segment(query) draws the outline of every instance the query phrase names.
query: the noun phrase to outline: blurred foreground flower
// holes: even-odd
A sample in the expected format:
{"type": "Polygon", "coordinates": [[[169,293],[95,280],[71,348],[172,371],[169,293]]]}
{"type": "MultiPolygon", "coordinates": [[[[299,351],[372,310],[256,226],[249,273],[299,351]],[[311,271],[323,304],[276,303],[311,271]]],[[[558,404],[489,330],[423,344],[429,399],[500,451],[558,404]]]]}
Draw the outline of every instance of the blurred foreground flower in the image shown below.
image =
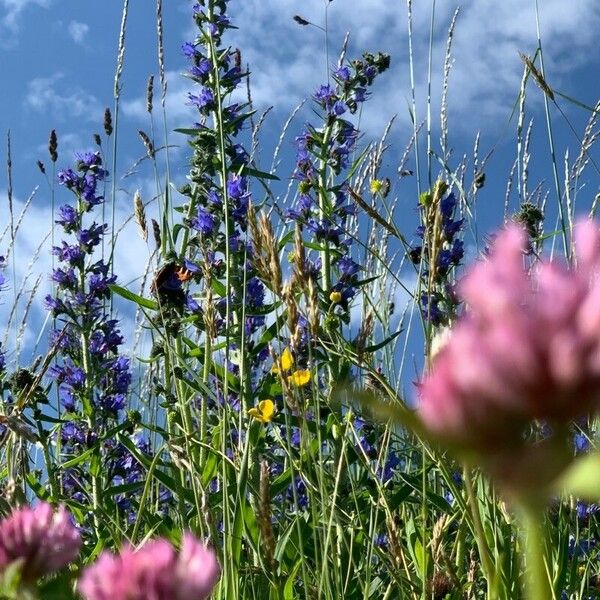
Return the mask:
{"type": "Polygon", "coordinates": [[[163,539],[148,542],[137,551],[130,547],[124,548],[118,556],[104,552],[97,562],[85,570],[77,588],[86,600],[205,600],[209,595],[220,577],[220,568],[214,552],[189,534],[185,534],[179,555],[170,543],[163,539]]]}
{"type": "Polygon", "coordinates": [[[59,570],[66,566],[77,557],[81,543],[79,533],[72,523],[68,512],[61,506],[55,512],[50,504],[41,502],[33,508],[25,507],[17,509],[0,523],[0,573],[14,561],[22,561],[21,572],[22,579],[26,581],[34,581],[43,576],[59,570]]]}
{"type": "MultiPolygon", "coordinates": [[[[526,234],[514,224],[498,235],[489,259],[475,266],[458,287],[458,292],[469,308],[453,328],[447,343],[434,358],[431,371],[423,382],[420,391],[420,416],[430,431],[442,439],[489,458],[512,456],[523,448],[533,421],[541,421],[554,440],[563,440],[561,433],[574,419],[596,412],[600,399],[600,232],[593,222],[580,222],[574,235],[577,266],[570,268],[556,261],[539,263],[529,273],[525,266],[526,234]]],[[[529,445],[527,450],[535,454],[540,448],[529,445]]]]}

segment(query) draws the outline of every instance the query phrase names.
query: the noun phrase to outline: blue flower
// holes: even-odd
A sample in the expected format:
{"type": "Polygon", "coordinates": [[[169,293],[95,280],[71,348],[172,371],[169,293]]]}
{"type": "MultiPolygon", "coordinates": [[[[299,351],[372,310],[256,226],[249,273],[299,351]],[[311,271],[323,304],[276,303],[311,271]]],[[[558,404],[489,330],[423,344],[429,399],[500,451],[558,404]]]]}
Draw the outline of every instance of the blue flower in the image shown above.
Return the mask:
{"type": "Polygon", "coordinates": [[[82,265],[85,254],[79,245],[75,246],[72,246],[63,241],[60,247],[55,246],[52,250],[53,254],[58,257],[59,261],[64,262],[68,262],[70,266],[78,267],[82,265]]]}
{"type": "Polygon", "coordinates": [[[590,441],[588,436],[581,432],[577,432],[574,436],[574,447],[577,454],[585,453],[589,450],[591,446],[590,441]]]}
{"type": "Polygon", "coordinates": [[[337,261],[337,265],[340,275],[340,277],[344,279],[349,279],[353,277],[358,273],[361,268],[354,260],[347,256],[343,256],[337,261]]]}
{"type": "Polygon", "coordinates": [[[194,44],[190,42],[184,42],[181,47],[181,50],[184,55],[188,58],[193,58],[195,57],[197,52],[194,44]]]}
{"type": "Polygon", "coordinates": [[[99,225],[93,223],[91,227],[87,229],[82,229],[76,233],[76,237],[84,251],[88,253],[92,252],[94,247],[100,244],[101,238],[104,234],[107,228],[107,224],[99,225]]]}
{"type": "Polygon", "coordinates": [[[212,68],[211,62],[205,58],[203,58],[198,61],[198,64],[192,66],[189,70],[190,74],[195,77],[201,80],[201,81],[205,81],[207,77],[210,73],[212,68]]]}
{"type": "Polygon", "coordinates": [[[350,80],[350,69],[346,66],[342,66],[335,70],[333,74],[338,79],[342,82],[346,82],[350,80]]]}
{"type": "Polygon", "coordinates": [[[62,225],[67,233],[73,230],[78,224],[79,216],[75,208],[70,205],[64,205],[59,208],[59,219],[55,220],[56,223],[62,225]]]}
{"type": "Polygon", "coordinates": [[[329,111],[333,106],[337,98],[335,92],[331,86],[327,84],[325,84],[318,87],[313,96],[314,100],[318,103],[324,108],[329,111]]]}
{"type": "Polygon", "coordinates": [[[229,196],[234,199],[239,199],[243,197],[247,192],[247,182],[245,177],[233,174],[229,176],[227,184],[227,191],[229,196]]]}
{"type": "Polygon", "coordinates": [[[215,231],[216,223],[216,217],[201,206],[199,206],[195,217],[191,221],[191,226],[205,236],[210,236],[215,231]]]}
{"type": "Polygon", "coordinates": [[[201,110],[205,112],[213,108],[214,106],[214,95],[211,89],[207,87],[202,87],[199,94],[195,95],[191,93],[188,93],[189,100],[188,104],[195,106],[201,110]]]}
{"type": "Polygon", "coordinates": [[[251,306],[255,307],[259,307],[263,305],[265,294],[265,289],[263,283],[257,277],[253,277],[247,282],[246,297],[246,302],[251,306]]]}

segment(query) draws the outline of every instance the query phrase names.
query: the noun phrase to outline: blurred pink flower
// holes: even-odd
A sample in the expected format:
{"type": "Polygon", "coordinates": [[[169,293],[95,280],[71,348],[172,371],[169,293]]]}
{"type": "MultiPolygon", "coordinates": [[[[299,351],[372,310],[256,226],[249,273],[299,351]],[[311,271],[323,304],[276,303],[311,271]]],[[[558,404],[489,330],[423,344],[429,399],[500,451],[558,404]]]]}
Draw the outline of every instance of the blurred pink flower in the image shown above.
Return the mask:
{"type": "Polygon", "coordinates": [[[458,292],[467,305],[465,313],[453,327],[448,342],[435,357],[430,371],[421,384],[419,413],[428,429],[440,437],[465,447],[492,454],[514,442],[519,445],[528,426],[535,420],[560,427],[579,417],[595,412],[600,402],[600,233],[596,223],[583,221],[576,226],[574,236],[577,267],[570,268],[559,261],[538,263],[529,273],[525,266],[526,233],[513,223],[498,235],[489,259],[476,265],[459,285],[458,292]]]}
{"type": "Polygon", "coordinates": [[[170,543],[163,539],[154,540],[145,544],[137,551],[131,547],[125,547],[118,556],[104,552],[96,562],[85,570],[78,585],[79,591],[86,600],[205,600],[210,594],[220,576],[220,568],[214,552],[190,534],[185,534],[179,556],[170,543]]]}
{"type": "Polygon", "coordinates": [[[50,504],[41,501],[34,508],[24,507],[15,510],[6,518],[0,522],[0,572],[9,564],[17,560],[22,560],[22,575],[24,580],[33,581],[44,575],[54,572],[66,566],[78,556],[81,543],[79,533],[72,523],[69,513],[61,506],[55,512],[50,504]]]}

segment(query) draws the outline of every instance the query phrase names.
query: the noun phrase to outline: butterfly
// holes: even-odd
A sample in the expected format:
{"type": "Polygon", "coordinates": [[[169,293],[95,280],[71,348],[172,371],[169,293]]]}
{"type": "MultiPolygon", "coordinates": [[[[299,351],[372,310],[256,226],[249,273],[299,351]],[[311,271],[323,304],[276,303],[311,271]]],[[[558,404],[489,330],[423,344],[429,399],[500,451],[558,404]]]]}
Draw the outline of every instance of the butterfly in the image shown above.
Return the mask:
{"type": "Polygon", "coordinates": [[[181,287],[182,283],[189,281],[194,277],[194,273],[189,269],[181,265],[174,261],[171,261],[160,268],[154,277],[150,289],[155,296],[162,296],[176,301],[181,300],[183,296],[183,292],[181,287]]]}

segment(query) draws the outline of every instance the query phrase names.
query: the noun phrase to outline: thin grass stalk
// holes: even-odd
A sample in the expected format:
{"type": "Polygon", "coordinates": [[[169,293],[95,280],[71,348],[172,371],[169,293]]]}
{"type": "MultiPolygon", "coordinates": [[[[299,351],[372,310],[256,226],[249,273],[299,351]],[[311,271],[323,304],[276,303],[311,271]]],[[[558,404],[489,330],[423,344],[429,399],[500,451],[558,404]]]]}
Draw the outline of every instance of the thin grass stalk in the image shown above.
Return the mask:
{"type": "Polygon", "coordinates": [[[421,193],[420,153],[419,151],[418,130],[418,124],[416,98],[415,70],[413,48],[413,25],[412,0],[407,0],[407,14],[409,61],[409,68],[411,91],[411,109],[412,111],[411,118],[413,125],[414,151],[415,167],[417,194],[419,197],[421,193]]]}
{"type": "Polygon", "coordinates": [[[163,119],[163,132],[165,143],[165,154],[166,176],[164,213],[168,220],[170,213],[170,205],[168,187],[171,180],[171,174],[169,148],[169,133],[166,108],[167,84],[164,55],[164,45],[162,0],[157,0],[156,11],[157,41],[158,39],[158,57],[159,73],[161,88],[161,104],[163,119]]]}
{"type": "MultiPolygon", "coordinates": [[[[123,0],[123,5],[118,44],[117,61],[114,80],[113,93],[114,105],[112,118],[113,130],[112,165],[111,192],[111,234],[110,263],[111,275],[114,274],[114,266],[112,258],[115,246],[116,208],[116,181],[118,149],[119,114],[121,90],[122,90],[121,80],[124,66],[126,45],[126,29],[129,10],[129,0],[123,0]]],[[[111,312],[113,299],[111,294],[111,312]]]]}
{"type": "Polygon", "coordinates": [[[452,45],[456,23],[461,7],[457,7],[454,12],[451,21],[448,31],[446,49],[444,60],[442,90],[442,95],[440,115],[440,122],[441,138],[440,142],[443,161],[448,162],[450,156],[448,146],[448,96],[450,71],[452,67],[452,45]]]}
{"type": "MultiPolygon", "coordinates": [[[[564,255],[566,259],[570,262],[571,258],[571,250],[568,238],[567,227],[564,213],[563,200],[558,171],[552,122],[550,112],[548,95],[543,93],[547,130],[549,147],[550,151],[554,184],[557,197],[558,216],[560,224],[564,255]]],[[[546,80],[542,47],[541,32],[539,13],[539,1],[535,0],[536,29],[538,48],[540,59],[540,72],[542,77],[546,80]]]]}

